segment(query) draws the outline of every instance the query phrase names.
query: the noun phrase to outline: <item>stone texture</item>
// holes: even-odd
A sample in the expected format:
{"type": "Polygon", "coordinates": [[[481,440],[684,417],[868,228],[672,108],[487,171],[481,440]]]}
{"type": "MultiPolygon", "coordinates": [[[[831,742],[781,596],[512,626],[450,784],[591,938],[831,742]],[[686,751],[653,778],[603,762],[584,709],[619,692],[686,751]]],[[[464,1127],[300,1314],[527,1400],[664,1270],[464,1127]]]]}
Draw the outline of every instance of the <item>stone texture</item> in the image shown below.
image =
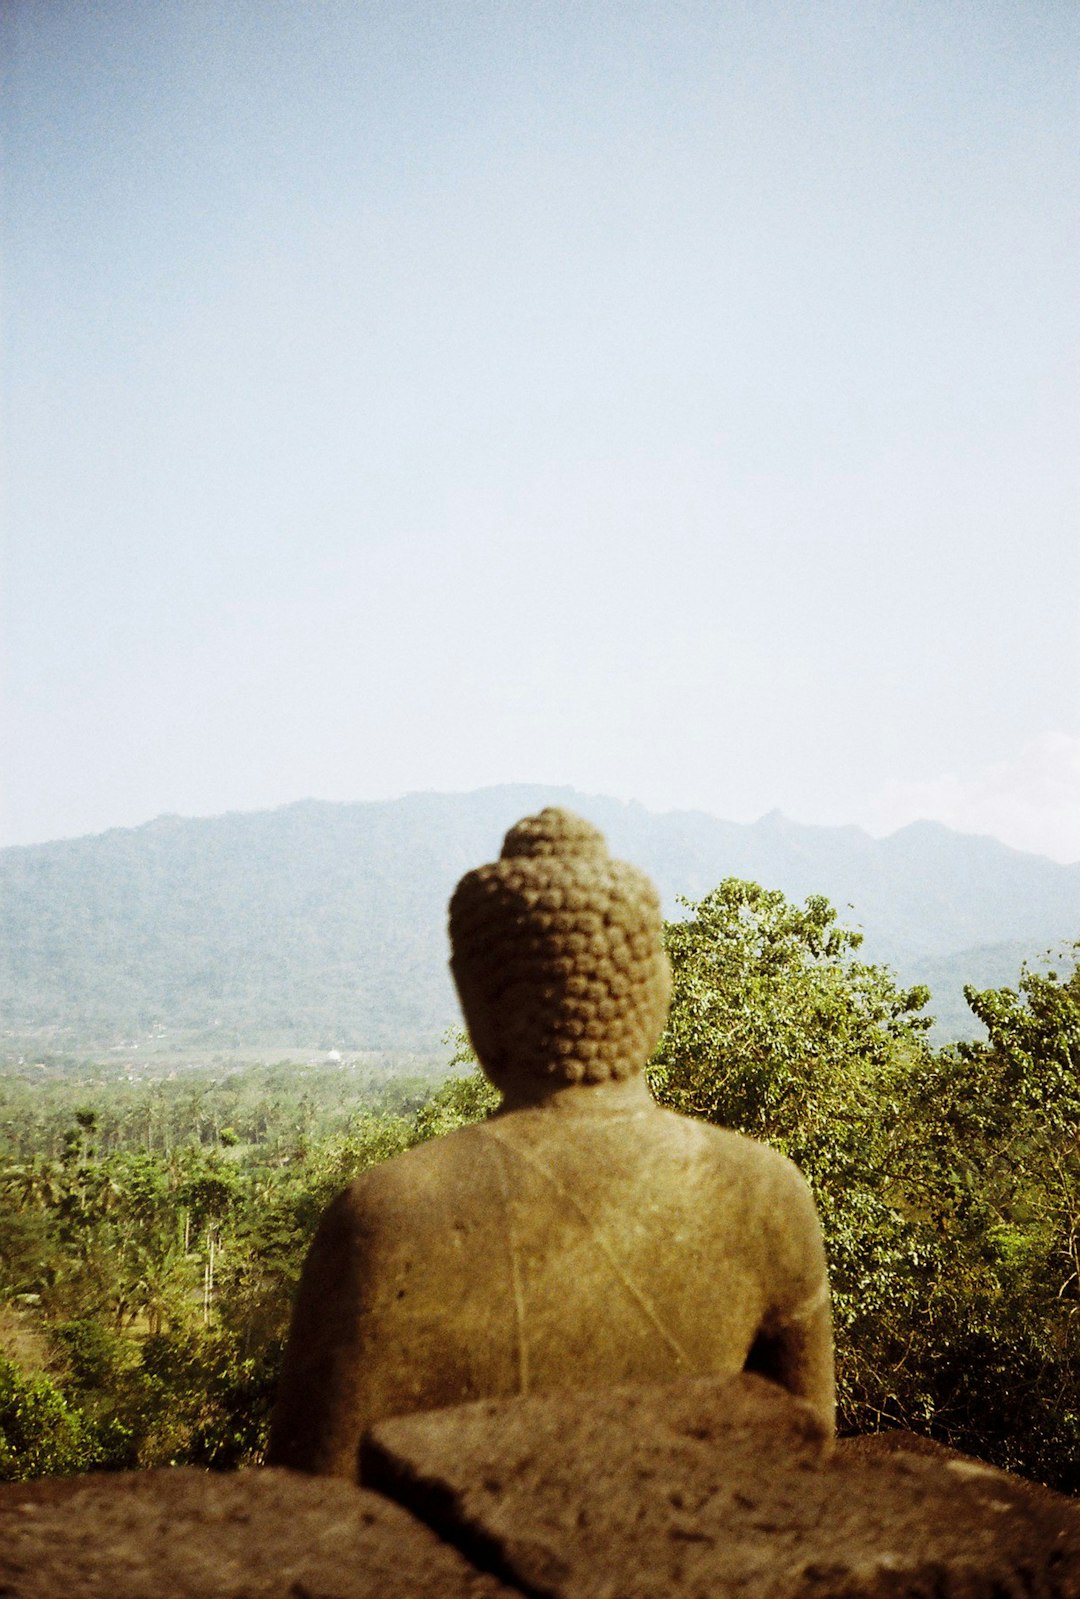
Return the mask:
{"type": "Polygon", "coordinates": [[[518,823],[506,836],[499,860],[468,872],[457,885],[448,910],[452,969],[478,1058],[496,1086],[532,1081],[541,1084],[599,1082],[638,1074],[664,1028],[671,991],[670,967],[663,948],[661,904],[656,889],[641,871],[609,856],[602,833],[565,809],[549,808],[518,823]]]}
{"type": "Polygon", "coordinates": [[[0,1595],[5,1599],[432,1599],[508,1599],[507,1590],[491,1576],[480,1572],[405,1511],[374,1494],[339,1483],[274,1470],[222,1475],[185,1468],[0,1485],[0,1595]]]}
{"type": "Polygon", "coordinates": [[[328,1208],[305,1265],[271,1431],[270,1460],[307,1471],[355,1477],[360,1437],[382,1418],[490,1397],[758,1371],[814,1404],[831,1427],[833,1403],[831,1324],[824,1252],[812,1198],[799,1172],[778,1153],[733,1132],[662,1110],[653,1102],[641,1072],[664,1023],[670,984],[657,895],[640,872],[610,858],[596,829],[562,811],[548,810],[510,830],[499,861],[465,875],[451,903],[453,969],[480,1062],[504,1097],[493,1118],[424,1144],[365,1173],[328,1208]]]}
{"type": "MultiPolygon", "coordinates": [[[[956,1462],[960,1468],[986,1469],[986,1464],[974,1457],[940,1442],[905,1429],[897,1429],[845,1438],[837,1442],[837,1448],[849,1461],[878,1459],[898,1454],[912,1454],[931,1457],[943,1462],[956,1462]]],[[[1005,1478],[1024,1494],[1049,1506],[1075,1506],[1080,1512],[1080,1503],[1068,1495],[1056,1492],[1041,1484],[1011,1472],[1003,1472],[1005,1478]]]]}
{"type": "Polygon", "coordinates": [[[1059,1495],[1033,1495],[1021,1481],[973,1462],[905,1452],[830,1450],[816,1413],[760,1379],[745,1375],[726,1382],[706,1378],[652,1388],[481,1402],[448,1413],[400,1417],[378,1425],[363,1446],[363,1480],[393,1495],[482,1564],[532,1594],[554,1599],[869,1599],[934,1596],[938,1599],[1075,1599],[1080,1593],[1080,1510],[1059,1495]]]}

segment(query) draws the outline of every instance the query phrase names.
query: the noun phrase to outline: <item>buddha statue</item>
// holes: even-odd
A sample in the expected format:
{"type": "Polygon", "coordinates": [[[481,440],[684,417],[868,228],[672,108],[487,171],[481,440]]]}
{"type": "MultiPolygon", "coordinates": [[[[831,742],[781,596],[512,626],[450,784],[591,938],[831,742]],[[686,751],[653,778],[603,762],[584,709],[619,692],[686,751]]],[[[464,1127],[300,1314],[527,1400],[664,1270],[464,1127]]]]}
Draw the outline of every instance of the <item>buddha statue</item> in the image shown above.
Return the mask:
{"type": "Polygon", "coordinates": [[[826,1265],[817,1216],[806,1182],[786,1157],[744,1136],[658,1107],[642,1072],[665,1024],[671,984],[657,893],[643,873],[610,857],[598,830],[565,810],[547,809],[510,829],[498,861],[465,874],[450,903],[451,966],[477,1060],[503,1098],[489,1119],[424,1143],[365,1172],[328,1207],[305,1263],[267,1452],[270,1463],[356,1478],[359,1440],[370,1425],[392,1415],[533,1391],[621,1385],[756,1370],[814,1405],[831,1431],[833,1423],[832,1341],[826,1265]]]}

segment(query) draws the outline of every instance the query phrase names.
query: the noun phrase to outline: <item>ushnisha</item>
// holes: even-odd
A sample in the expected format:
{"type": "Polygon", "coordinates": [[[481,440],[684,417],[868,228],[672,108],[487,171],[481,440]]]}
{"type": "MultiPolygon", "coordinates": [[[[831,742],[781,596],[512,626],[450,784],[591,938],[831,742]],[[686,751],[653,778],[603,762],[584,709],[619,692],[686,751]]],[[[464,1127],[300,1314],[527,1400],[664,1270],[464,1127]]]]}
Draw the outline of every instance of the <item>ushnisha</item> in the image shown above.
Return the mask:
{"type": "Polygon", "coordinates": [[[642,1074],[664,1026],[671,989],[658,896],[642,872],[609,856],[601,833],[567,810],[547,809],[510,829],[498,861],[465,874],[450,903],[451,966],[474,1049],[503,1101],[489,1120],[434,1139],[364,1173],[327,1208],[307,1260],[294,1314],[268,1456],[271,1463],[356,1478],[359,1442],[369,1426],[387,1416],[517,1393],[758,1371],[814,1405],[829,1430],[833,1424],[833,1370],[828,1285],[819,1225],[807,1184],[789,1160],[744,1136],[658,1108],[642,1074]]]}

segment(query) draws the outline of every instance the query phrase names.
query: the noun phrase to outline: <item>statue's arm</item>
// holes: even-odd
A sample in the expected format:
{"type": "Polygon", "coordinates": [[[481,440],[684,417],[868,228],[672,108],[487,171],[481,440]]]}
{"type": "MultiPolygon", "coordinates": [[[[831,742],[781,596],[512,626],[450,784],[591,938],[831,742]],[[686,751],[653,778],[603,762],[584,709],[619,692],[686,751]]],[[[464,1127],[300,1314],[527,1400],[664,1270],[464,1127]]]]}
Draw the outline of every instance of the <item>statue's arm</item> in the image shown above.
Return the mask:
{"type": "Polygon", "coordinates": [[[831,1306],[826,1261],[819,1220],[807,1183],[794,1167],[787,1165],[788,1178],[774,1211],[774,1238],[770,1252],[773,1278],[767,1311],[747,1361],[747,1368],[774,1380],[796,1396],[807,1401],[818,1411],[831,1436],[835,1428],[835,1385],[831,1306]]]}
{"type": "Polygon", "coordinates": [[[831,1437],[835,1429],[835,1394],[832,1331],[828,1287],[825,1282],[817,1296],[802,1309],[794,1312],[783,1322],[763,1327],[752,1346],[746,1368],[772,1379],[796,1396],[809,1402],[820,1415],[831,1437]]]}
{"type": "Polygon", "coordinates": [[[351,1189],[339,1195],[324,1214],[304,1265],[271,1424],[267,1464],[357,1480],[359,1438],[367,1423],[363,1389],[363,1360],[360,1346],[365,1294],[368,1278],[365,1237],[356,1196],[351,1189]]]}

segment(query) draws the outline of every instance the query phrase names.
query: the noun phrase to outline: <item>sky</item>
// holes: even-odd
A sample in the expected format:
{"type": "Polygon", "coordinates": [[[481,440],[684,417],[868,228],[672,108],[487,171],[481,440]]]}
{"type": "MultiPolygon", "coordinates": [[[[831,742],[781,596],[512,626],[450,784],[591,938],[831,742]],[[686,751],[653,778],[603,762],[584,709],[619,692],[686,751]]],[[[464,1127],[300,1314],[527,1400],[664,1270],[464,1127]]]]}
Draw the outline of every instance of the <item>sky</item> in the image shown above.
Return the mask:
{"type": "Polygon", "coordinates": [[[802,822],[858,823],[881,834],[923,815],[1065,861],[1080,860],[1080,13],[1071,0],[651,0],[469,0],[469,4],[293,0],[8,0],[3,9],[2,540],[0,547],[0,846],[91,833],[157,816],[262,809],[310,796],[348,801],[529,780],[747,821],[775,808],[802,822]]]}

